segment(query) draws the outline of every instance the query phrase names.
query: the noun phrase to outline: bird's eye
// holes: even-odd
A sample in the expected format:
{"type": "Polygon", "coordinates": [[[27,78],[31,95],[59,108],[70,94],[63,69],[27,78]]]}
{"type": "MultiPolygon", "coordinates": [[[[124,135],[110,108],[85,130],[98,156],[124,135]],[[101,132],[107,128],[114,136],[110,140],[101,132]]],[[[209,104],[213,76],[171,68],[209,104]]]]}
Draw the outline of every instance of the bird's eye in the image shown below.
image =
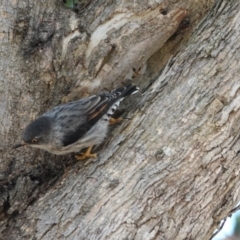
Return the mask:
{"type": "Polygon", "coordinates": [[[37,140],[38,141],[35,137],[31,142],[35,144],[36,142],[37,144],[37,140]]]}

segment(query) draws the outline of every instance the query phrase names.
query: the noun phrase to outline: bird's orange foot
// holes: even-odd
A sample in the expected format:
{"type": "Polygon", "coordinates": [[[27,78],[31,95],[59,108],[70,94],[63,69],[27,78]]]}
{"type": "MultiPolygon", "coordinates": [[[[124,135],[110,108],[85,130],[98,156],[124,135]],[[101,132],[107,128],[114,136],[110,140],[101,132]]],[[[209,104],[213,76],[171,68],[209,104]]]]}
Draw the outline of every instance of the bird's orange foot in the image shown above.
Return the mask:
{"type": "Polygon", "coordinates": [[[89,146],[91,147],[88,147],[87,151],[85,153],[81,153],[81,156],[75,155],[75,158],[78,160],[85,160],[83,159],[94,157],[92,158],[97,158],[97,154],[92,154],[91,151],[93,146],[89,146]]]}
{"type": "Polygon", "coordinates": [[[116,118],[111,118],[109,119],[109,123],[110,125],[114,125],[115,124],[123,121],[123,118],[119,117],[121,118],[114,119],[116,118]]]}

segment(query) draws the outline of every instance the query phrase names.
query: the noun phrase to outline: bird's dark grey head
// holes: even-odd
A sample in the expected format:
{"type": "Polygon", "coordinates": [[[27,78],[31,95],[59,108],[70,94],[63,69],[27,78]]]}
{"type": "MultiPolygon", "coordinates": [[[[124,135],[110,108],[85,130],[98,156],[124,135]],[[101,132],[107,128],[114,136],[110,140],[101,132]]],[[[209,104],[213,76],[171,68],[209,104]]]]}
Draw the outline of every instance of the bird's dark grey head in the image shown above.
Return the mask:
{"type": "Polygon", "coordinates": [[[52,125],[52,120],[51,118],[46,116],[41,116],[43,117],[38,118],[28,125],[23,133],[22,138],[25,144],[35,145],[39,145],[48,143],[52,125]]]}

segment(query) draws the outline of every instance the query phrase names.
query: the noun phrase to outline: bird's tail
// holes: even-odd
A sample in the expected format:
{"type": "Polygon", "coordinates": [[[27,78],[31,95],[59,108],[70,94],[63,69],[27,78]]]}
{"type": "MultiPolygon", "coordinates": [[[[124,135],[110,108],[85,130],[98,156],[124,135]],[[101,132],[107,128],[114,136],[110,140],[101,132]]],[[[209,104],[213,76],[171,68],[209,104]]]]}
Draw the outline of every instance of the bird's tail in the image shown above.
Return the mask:
{"type": "Polygon", "coordinates": [[[129,84],[124,87],[121,87],[114,90],[113,92],[117,94],[118,95],[120,94],[119,98],[124,98],[128,96],[138,92],[139,90],[139,88],[134,84],[129,84]]]}

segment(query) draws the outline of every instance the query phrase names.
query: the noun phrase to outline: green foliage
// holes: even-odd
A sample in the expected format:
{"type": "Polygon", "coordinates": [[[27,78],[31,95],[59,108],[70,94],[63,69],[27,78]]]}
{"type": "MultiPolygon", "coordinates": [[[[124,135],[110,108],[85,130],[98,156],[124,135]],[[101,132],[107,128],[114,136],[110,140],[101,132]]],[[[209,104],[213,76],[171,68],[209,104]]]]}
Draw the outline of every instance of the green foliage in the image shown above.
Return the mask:
{"type": "Polygon", "coordinates": [[[236,218],[235,222],[234,231],[234,235],[236,236],[240,236],[240,216],[239,214],[236,218]]]}
{"type": "Polygon", "coordinates": [[[70,8],[73,8],[75,5],[76,4],[80,1],[76,0],[63,0],[64,5],[70,8]]]}

